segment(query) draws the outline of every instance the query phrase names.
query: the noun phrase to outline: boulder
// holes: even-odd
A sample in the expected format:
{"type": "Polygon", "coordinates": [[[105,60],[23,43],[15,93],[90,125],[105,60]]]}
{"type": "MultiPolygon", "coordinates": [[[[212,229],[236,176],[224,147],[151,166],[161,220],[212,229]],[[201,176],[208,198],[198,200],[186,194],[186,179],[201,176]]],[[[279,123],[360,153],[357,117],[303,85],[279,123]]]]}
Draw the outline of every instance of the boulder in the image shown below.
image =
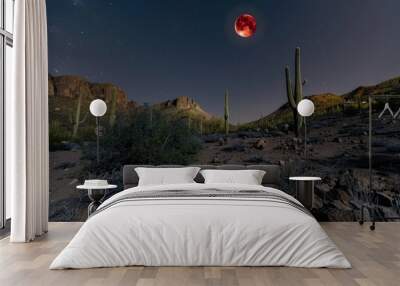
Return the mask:
{"type": "Polygon", "coordinates": [[[293,143],[298,144],[303,144],[303,139],[298,137],[294,137],[293,138],[292,137],[293,143]]]}
{"type": "Polygon", "coordinates": [[[222,147],[222,151],[227,152],[243,152],[245,151],[245,147],[241,144],[234,144],[227,146],[223,148],[222,147]]]}
{"type": "Polygon", "coordinates": [[[265,161],[263,157],[264,156],[256,155],[254,156],[253,156],[249,158],[244,160],[247,163],[256,164],[265,163],[265,161]]]}
{"type": "Polygon", "coordinates": [[[254,143],[253,147],[259,150],[263,150],[266,146],[267,144],[265,140],[264,139],[260,139],[258,140],[254,143]]]}
{"type": "Polygon", "coordinates": [[[259,138],[261,137],[261,133],[260,132],[246,131],[242,131],[237,133],[238,137],[243,139],[250,138],[259,138]]]}
{"type": "Polygon", "coordinates": [[[72,168],[76,166],[76,163],[74,162],[63,162],[59,164],[54,167],[54,169],[62,169],[64,170],[72,168]]]}
{"type": "Polygon", "coordinates": [[[283,132],[287,133],[289,130],[289,124],[285,123],[282,127],[283,132]]]}
{"type": "Polygon", "coordinates": [[[217,156],[215,156],[211,161],[212,164],[220,164],[221,162],[220,158],[217,156]]]}
{"type": "Polygon", "coordinates": [[[388,195],[382,192],[377,192],[376,195],[377,195],[377,199],[378,205],[381,205],[385,207],[391,207],[393,206],[392,202],[392,198],[388,195]]]}
{"type": "Polygon", "coordinates": [[[270,134],[271,135],[275,137],[281,137],[287,135],[283,132],[279,131],[271,131],[270,134]]]}
{"type": "Polygon", "coordinates": [[[78,144],[73,142],[65,141],[60,142],[63,144],[64,150],[72,151],[76,151],[81,149],[81,146],[78,144]]]}
{"type": "Polygon", "coordinates": [[[339,137],[335,137],[333,140],[333,142],[337,143],[341,143],[339,144],[343,143],[343,139],[339,137]]]}
{"type": "Polygon", "coordinates": [[[220,136],[219,134],[209,134],[202,136],[203,141],[206,143],[212,143],[219,142],[220,136]]]}

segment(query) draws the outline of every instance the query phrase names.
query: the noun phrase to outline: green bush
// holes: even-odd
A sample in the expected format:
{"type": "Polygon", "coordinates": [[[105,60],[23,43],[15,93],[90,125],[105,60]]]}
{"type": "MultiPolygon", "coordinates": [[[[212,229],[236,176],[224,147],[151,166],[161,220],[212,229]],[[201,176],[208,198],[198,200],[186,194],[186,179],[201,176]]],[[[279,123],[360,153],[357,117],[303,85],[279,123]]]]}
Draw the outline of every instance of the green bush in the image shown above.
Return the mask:
{"type": "Polygon", "coordinates": [[[92,162],[87,170],[91,173],[111,173],[121,169],[124,164],[189,164],[195,162],[197,154],[201,148],[201,142],[195,132],[189,128],[186,121],[182,119],[175,119],[154,110],[152,116],[145,110],[117,118],[113,128],[105,128],[101,138],[100,155],[101,161],[98,167],[96,160],[96,146],[93,144],[83,146],[83,151],[84,157],[92,162]]]}
{"type": "Polygon", "coordinates": [[[49,147],[50,151],[54,151],[57,150],[62,149],[62,143],[60,142],[68,140],[70,137],[70,132],[69,132],[62,126],[61,125],[59,121],[50,121],[49,126],[49,147]]]}

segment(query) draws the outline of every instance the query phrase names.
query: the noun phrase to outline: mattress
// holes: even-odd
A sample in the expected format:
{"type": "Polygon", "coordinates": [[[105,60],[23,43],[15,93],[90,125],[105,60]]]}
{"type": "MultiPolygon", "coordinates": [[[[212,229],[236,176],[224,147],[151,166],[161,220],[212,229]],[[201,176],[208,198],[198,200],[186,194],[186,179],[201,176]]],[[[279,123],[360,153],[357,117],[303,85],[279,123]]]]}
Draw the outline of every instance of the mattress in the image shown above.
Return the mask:
{"type": "Polygon", "coordinates": [[[84,224],[72,240],[50,265],[50,269],[108,267],[141,265],[148,266],[277,266],[351,268],[350,264],[312,215],[294,198],[279,190],[261,186],[233,184],[193,184],[166,185],[134,187],[121,192],[106,200],[84,224]]]}

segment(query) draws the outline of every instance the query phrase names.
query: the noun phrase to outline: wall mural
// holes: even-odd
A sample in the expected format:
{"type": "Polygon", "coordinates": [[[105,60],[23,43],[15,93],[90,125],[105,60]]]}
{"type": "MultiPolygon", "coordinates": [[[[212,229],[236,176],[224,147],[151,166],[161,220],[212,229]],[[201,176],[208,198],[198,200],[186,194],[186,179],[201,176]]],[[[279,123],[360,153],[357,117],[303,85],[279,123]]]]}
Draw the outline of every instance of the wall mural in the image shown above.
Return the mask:
{"type": "MultiPolygon", "coordinates": [[[[316,187],[315,215],[320,221],[337,220],[352,221],[358,219],[361,205],[368,197],[368,95],[400,94],[400,65],[398,53],[400,45],[397,28],[400,24],[397,13],[400,3],[392,1],[341,1],[318,3],[312,0],[292,1],[213,1],[167,1],[126,1],[54,0],[47,2],[49,41],[50,221],[86,220],[88,201],[86,191],[78,191],[74,188],[88,178],[104,178],[120,187],[114,192],[121,191],[122,179],[121,167],[125,164],[278,164],[282,166],[285,191],[292,193],[293,189],[287,178],[292,175],[312,174],[324,178],[316,187]],[[304,159],[303,120],[296,111],[296,105],[303,98],[311,99],[315,105],[315,113],[308,120],[308,160],[304,159]],[[96,160],[96,121],[89,111],[90,101],[101,98],[107,105],[107,112],[100,120],[100,164],[96,160]]],[[[373,137],[374,157],[373,186],[377,191],[378,217],[398,215],[400,202],[399,191],[400,118],[394,118],[389,112],[378,118],[386,102],[384,96],[373,101],[374,130],[373,137]]],[[[394,114],[400,107],[400,100],[389,99],[394,114]]]]}

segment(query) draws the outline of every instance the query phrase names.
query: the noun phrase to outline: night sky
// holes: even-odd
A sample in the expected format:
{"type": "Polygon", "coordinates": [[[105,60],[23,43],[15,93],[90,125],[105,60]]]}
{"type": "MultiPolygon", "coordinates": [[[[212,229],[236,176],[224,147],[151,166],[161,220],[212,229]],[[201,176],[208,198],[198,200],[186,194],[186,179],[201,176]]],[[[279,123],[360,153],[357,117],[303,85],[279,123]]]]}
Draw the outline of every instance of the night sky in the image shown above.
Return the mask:
{"type": "Polygon", "coordinates": [[[294,69],[294,48],[299,45],[302,50],[302,73],[308,82],[304,90],[306,95],[327,92],[344,93],[360,85],[373,84],[400,75],[400,0],[343,0],[327,1],[305,0],[271,0],[249,1],[183,0],[179,1],[165,0],[117,0],[113,1],[91,0],[47,0],[49,43],[49,72],[54,75],[81,75],[94,82],[111,82],[123,88],[131,99],[141,103],[154,103],[184,95],[192,97],[207,111],[215,115],[222,115],[224,90],[228,88],[230,92],[231,114],[233,122],[243,122],[256,119],[271,112],[286,101],[284,74],[284,65],[289,64],[294,69]],[[245,12],[254,15],[257,21],[257,32],[253,37],[244,39],[236,35],[233,26],[235,18],[245,12]]]}

